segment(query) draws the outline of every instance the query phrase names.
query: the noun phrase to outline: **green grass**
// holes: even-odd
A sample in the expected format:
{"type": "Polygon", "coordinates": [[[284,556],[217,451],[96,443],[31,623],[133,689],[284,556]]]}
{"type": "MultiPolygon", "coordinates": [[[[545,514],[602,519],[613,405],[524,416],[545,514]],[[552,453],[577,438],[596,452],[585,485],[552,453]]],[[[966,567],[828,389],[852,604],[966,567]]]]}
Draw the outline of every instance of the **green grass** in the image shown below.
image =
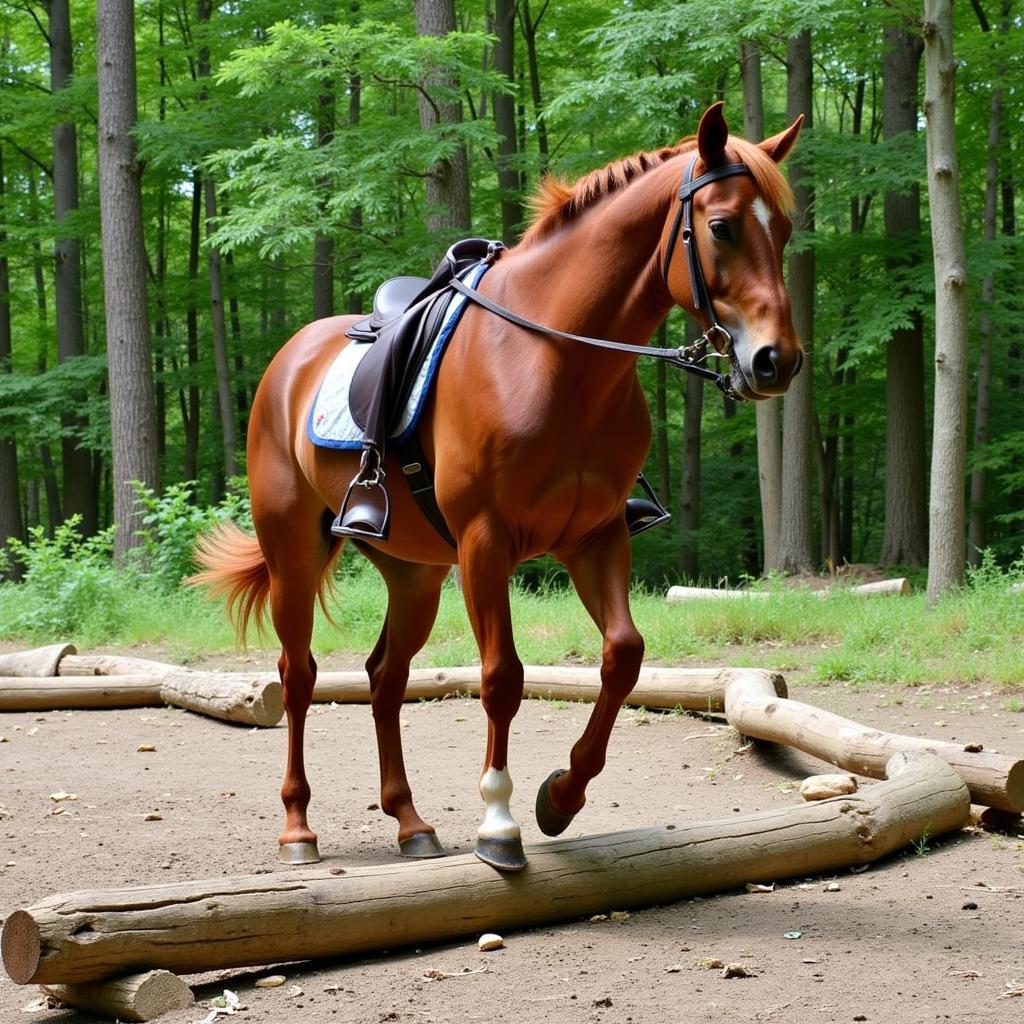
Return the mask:
{"type": "MultiPolygon", "coordinates": [[[[787,672],[807,672],[810,682],[896,685],[972,684],[1024,691],[1024,594],[1008,592],[1005,581],[987,581],[952,594],[930,611],[923,597],[864,599],[837,592],[824,601],[803,590],[779,590],[764,600],[667,605],[663,594],[636,590],[632,603],[635,620],[647,639],[647,660],[670,664],[727,664],[761,666],[787,672]]],[[[52,571],[43,584],[0,585],[0,640],[29,644],[69,640],[85,649],[101,645],[161,644],[182,660],[235,651],[235,639],[222,608],[195,591],[162,589],[157,581],[143,574],[92,569],[64,578],[52,571]]],[[[511,600],[518,650],[525,663],[599,662],[602,640],[574,593],[555,589],[542,594],[513,586],[511,600]]],[[[340,578],[333,610],[338,629],[317,615],[313,649],[321,656],[336,652],[364,656],[375,643],[386,604],[385,587],[372,571],[350,571],[340,578]]],[[[433,636],[417,662],[428,667],[473,663],[478,657],[459,591],[447,582],[433,636]]],[[[277,650],[272,633],[264,641],[267,650],[277,650]]],[[[250,646],[260,648],[259,640],[251,635],[250,646]]]]}

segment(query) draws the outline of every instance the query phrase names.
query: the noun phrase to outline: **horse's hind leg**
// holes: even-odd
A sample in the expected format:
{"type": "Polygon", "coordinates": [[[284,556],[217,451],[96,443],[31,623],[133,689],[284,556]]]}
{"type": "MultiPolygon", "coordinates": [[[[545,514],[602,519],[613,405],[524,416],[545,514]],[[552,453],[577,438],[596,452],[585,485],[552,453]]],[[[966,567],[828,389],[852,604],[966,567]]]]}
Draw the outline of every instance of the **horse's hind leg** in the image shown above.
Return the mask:
{"type": "Polygon", "coordinates": [[[380,636],[366,664],[370,681],[371,701],[377,741],[381,783],[381,807],[385,813],[397,819],[399,848],[403,856],[422,858],[442,856],[445,852],[435,834],[434,828],[422,819],[414,806],[405,768],[399,719],[412,659],[425,643],[436,618],[441,586],[448,572],[448,566],[422,565],[399,561],[377,550],[359,545],[360,549],[382,574],[388,589],[388,609],[380,636]]]}
{"type": "Polygon", "coordinates": [[[603,769],[611,731],[619,710],[636,683],[644,654],[644,642],[632,620],[628,601],[631,552],[627,526],[624,519],[612,524],[599,534],[583,549],[563,558],[580,598],[600,630],[604,639],[601,672],[601,690],[583,734],[571,750],[569,771],[556,771],[541,785],[536,802],[536,815],[539,827],[546,835],[557,835],[564,831],[585,802],[586,785],[603,769]]]}
{"type": "Polygon", "coordinates": [[[316,678],[316,663],[310,651],[314,618],[314,606],[321,573],[330,552],[321,529],[320,515],[294,515],[256,516],[257,529],[267,562],[270,579],[269,596],[272,620],[282,646],[278,667],[283,687],[288,729],[287,759],[281,794],[286,814],[285,827],[279,838],[281,861],[292,864],[308,864],[320,861],[316,835],[309,827],[307,818],[310,790],[304,767],[304,730],[316,678]]]}

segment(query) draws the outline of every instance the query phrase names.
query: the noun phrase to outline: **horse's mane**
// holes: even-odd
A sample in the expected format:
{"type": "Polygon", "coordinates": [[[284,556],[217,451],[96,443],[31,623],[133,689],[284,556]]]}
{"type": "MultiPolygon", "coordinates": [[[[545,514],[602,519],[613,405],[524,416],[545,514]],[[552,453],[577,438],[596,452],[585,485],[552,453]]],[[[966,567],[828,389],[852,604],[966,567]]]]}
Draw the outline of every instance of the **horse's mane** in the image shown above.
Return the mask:
{"type": "MultiPolygon", "coordinates": [[[[529,227],[522,237],[521,244],[527,245],[548,236],[566,225],[607,195],[624,189],[631,181],[695,146],[697,137],[691,136],[670,147],[636,153],[612,162],[603,168],[585,174],[572,183],[549,175],[542,180],[530,202],[534,215],[529,227]]],[[[788,182],[773,159],[758,146],[740,137],[729,136],[728,144],[749,168],[758,188],[768,203],[787,215],[793,211],[794,199],[788,182]]]]}

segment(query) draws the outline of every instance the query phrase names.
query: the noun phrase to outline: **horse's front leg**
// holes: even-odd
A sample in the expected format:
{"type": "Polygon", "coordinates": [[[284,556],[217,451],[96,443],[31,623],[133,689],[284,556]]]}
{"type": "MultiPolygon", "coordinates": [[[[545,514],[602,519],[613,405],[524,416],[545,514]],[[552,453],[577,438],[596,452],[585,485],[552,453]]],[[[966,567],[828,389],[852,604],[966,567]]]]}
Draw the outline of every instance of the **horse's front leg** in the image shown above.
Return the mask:
{"type": "Polygon", "coordinates": [[[603,635],[601,689],[584,732],[571,751],[569,769],[555,771],[540,787],[536,804],[536,817],[541,831],[550,836],[561,834],[586,802],[586,786],[604,767],[610,734],[619,710],[636,683],[644,654],[644,641],[633,622],[629,606],[629,585],[631,565],[630,540],[625,520],[621,518],[593,537],[584,548],[561,556],[569,571],[578,594],[603,635]]]}
{"type": "Polygon", "coordinates": [[[508,765],[508,740],[510,725],[521,704],[524,679],[523,666],[516,652],[513,638],[508,589],[512,563],[508,533],[491,524],[478,521],[464,532],[459,541],[459,560],[464,598],[481,657],[481,702],[488,719],[487,746],[480,783],[480,791],[485,804],[485,814],[478,831],[475,853],[481,860],[503,871],[519,871],[526,865],[519,826],[511,814],[509,803],[513,787],[508,765]]]}

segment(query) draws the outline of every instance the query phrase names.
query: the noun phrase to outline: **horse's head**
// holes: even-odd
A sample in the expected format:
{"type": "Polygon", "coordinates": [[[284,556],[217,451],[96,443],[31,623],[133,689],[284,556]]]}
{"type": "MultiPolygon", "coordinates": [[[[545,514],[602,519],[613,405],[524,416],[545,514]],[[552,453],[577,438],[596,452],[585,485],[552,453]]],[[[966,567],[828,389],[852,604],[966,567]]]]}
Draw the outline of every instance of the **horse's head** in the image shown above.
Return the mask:
{"type": "Polygon", "coordinates": [[[792,324],[789,299],[783,281],[782,252],[791,232],[792,195],[777,165],[788,155],[798,136],[803,118],[798,118],[787,130],[758,144],[730,137],[720,102],[707,109],[699,125],[695,150],[682,153],[686,171],[680,202],[663,234],[665,279],[673,300],[697,318],[718,353],[731,356],[731,382],[734,391],[743,398],[762,399],[784,393],[801,366],[804,354],[792,324]]]}

